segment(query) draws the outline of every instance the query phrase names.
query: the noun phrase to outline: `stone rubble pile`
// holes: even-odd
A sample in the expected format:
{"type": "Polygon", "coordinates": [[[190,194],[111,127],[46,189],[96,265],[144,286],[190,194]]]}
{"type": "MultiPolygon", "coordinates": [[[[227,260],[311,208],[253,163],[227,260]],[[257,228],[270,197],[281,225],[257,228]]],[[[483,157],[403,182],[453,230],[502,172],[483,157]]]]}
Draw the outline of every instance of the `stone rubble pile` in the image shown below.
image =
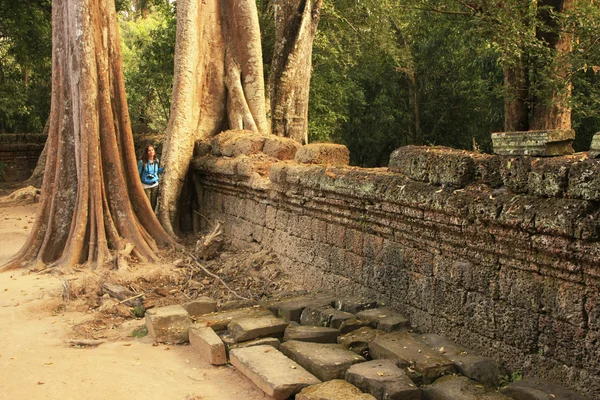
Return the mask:
{"type": "Polygon", "coordinates": [[[294,398],[298,400],[366,400],[370,399],[387,400],[539,400],[543,399],[586,400],[583,396],[549,382],[533,378],[522,379],[497,390],[507,379],[509,372],[491,358],[480,356],[442,336],[411,332],[409,320],[371,299],[353,298],[338,298],[329,294],[315,293],[292,293],[251,306],[217,311],[216,301],[203,297],[186,304],[153,309],[146,312],[146,324],[150,335],[157,343],[188,343],[199,357],[214,365],[230,363],[267,395],[276,400],[294,398]]]}

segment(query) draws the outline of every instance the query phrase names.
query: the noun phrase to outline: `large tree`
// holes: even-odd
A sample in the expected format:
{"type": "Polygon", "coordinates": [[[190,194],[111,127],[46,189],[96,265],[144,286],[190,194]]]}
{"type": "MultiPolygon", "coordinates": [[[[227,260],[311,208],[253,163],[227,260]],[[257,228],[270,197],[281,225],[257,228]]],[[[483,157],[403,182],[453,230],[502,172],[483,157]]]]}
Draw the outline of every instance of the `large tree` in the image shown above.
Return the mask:
{"type": "Polygon", "coordinates": [[[53,29],[52,38],[52,94],[46,167],[42,187],[42,198],[35,224],[23,248],[3,269],[7,269],[39,263],[53,267],[68,268],[78,264],[101,266],[114,258],[115,253],[133,247],[132,254],[142,261],[156,261],[158,245],[172,243],[170,236],[163,230],[151,209],[139,180],[126,101],[114,0],[54,0],[52,13],[53,29]]]}
{"type": "Polygon", "coordinates": [[[312,72],[312,56],[313,44],[319,21],[322,4],[322,0],[274,0],[275,31],[275,45],[269,80],[270,102],[272,129],[275,135],[293,138],[303,144],[308,143],[308,118],[310,83],[312,72]]]}
{"type": "Polygon", "coordinates": [[[175,69],[170,118],[162,158],[166,166],[166,172],[161,184],[161,200],[159,206],[159,219],[167,231],[173,235],[178,233],[178,213],[179,199],[193,153],[194,143],[198,140],[210,137],[225,129],[243,129],[265,134],[270,133],[266,117],[265,97],[260,30],[255,0],[179,0],[177,4],[177,35],[175,53],[175,69]]]}

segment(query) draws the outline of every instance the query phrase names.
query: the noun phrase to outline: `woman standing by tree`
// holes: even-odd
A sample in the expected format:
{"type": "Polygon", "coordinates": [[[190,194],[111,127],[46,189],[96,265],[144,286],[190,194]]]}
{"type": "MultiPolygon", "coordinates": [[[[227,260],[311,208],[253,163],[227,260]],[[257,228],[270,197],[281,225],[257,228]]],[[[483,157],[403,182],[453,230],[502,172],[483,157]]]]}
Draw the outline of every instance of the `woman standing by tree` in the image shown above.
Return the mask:
{"type": "Polygon", "coordinates": [[[150,202],[152,209],[155,210],[157,204],[159,181],[159,175],[163,172],[164,168],[161,168],[159,160],[155,156],[155,149],[153,145],[149,144],[145,148],[144,152],[141,159],[138,163],[138,170],[144,191],[150,202]]]}

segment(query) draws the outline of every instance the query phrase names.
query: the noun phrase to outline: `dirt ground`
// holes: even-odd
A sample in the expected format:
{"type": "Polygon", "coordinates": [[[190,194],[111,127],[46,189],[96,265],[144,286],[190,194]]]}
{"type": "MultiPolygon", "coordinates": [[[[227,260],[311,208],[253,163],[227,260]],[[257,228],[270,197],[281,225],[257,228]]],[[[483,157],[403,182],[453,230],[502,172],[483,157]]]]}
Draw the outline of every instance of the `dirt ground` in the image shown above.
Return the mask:
{"type": "MultiPolygon", "coordinates": [[[[0,399],[190,399],[239,399],[250,400],[267,398],[263,393],[229,366],[214,367],[202,361],[195,355],[190,346],[154,345],[149,337],[134,338],[131,332],[144,325],[144,320],[114,317],[115,324],[103,314],[81,302],[63,303],[64,278],[18,270],[0,274],[0,372],[0,399]],[[98,332],[94,337],[105,341],[97,347],[72,346],[70,339],[87,336],[81,332],[98,332]]],[[[33,224],[37,205],[9,205],[0,203],[0,265],[19,250],[33,224]]]]}

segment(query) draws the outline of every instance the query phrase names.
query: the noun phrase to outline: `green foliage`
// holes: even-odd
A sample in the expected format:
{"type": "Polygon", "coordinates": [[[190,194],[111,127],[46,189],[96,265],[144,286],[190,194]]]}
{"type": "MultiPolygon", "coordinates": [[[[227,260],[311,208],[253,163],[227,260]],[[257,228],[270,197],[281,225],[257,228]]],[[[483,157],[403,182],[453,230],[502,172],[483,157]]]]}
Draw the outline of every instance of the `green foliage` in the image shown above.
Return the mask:
{"type": "Polygon", "coordinates": [[[121,45],[124,71],[130,115],[134,132],[142,133],[151,132],[164,132],[168,122],[170,107],[170,101],[172,86],[176,29],[175,10],[168,0],[156,0],[152,3],[143,3],[149,8],[143,9],[132,9],[120,13],[120,26],[122,41],[121,45]]]}
{"type": "Polygon", "coordinates": [[[51,73],[51,0],[34,0],[28,1],[0,0],[0,132],[41,132],[48,116],[50,107],[51,73]]]}
{"type": "Polygon", "coordinates": [[[142,338],[148,335],[148,330],[146,325],[144,325],[132,331],[132,337],[137,338],[142,338]]]}
{"type": "Polygon", "coordinates": [[[143,318],[145,315],[145,311],[146,311],[143,305],[137,305],[132,308],[131,309],[131,314],[136,318],[143,318]]]}

